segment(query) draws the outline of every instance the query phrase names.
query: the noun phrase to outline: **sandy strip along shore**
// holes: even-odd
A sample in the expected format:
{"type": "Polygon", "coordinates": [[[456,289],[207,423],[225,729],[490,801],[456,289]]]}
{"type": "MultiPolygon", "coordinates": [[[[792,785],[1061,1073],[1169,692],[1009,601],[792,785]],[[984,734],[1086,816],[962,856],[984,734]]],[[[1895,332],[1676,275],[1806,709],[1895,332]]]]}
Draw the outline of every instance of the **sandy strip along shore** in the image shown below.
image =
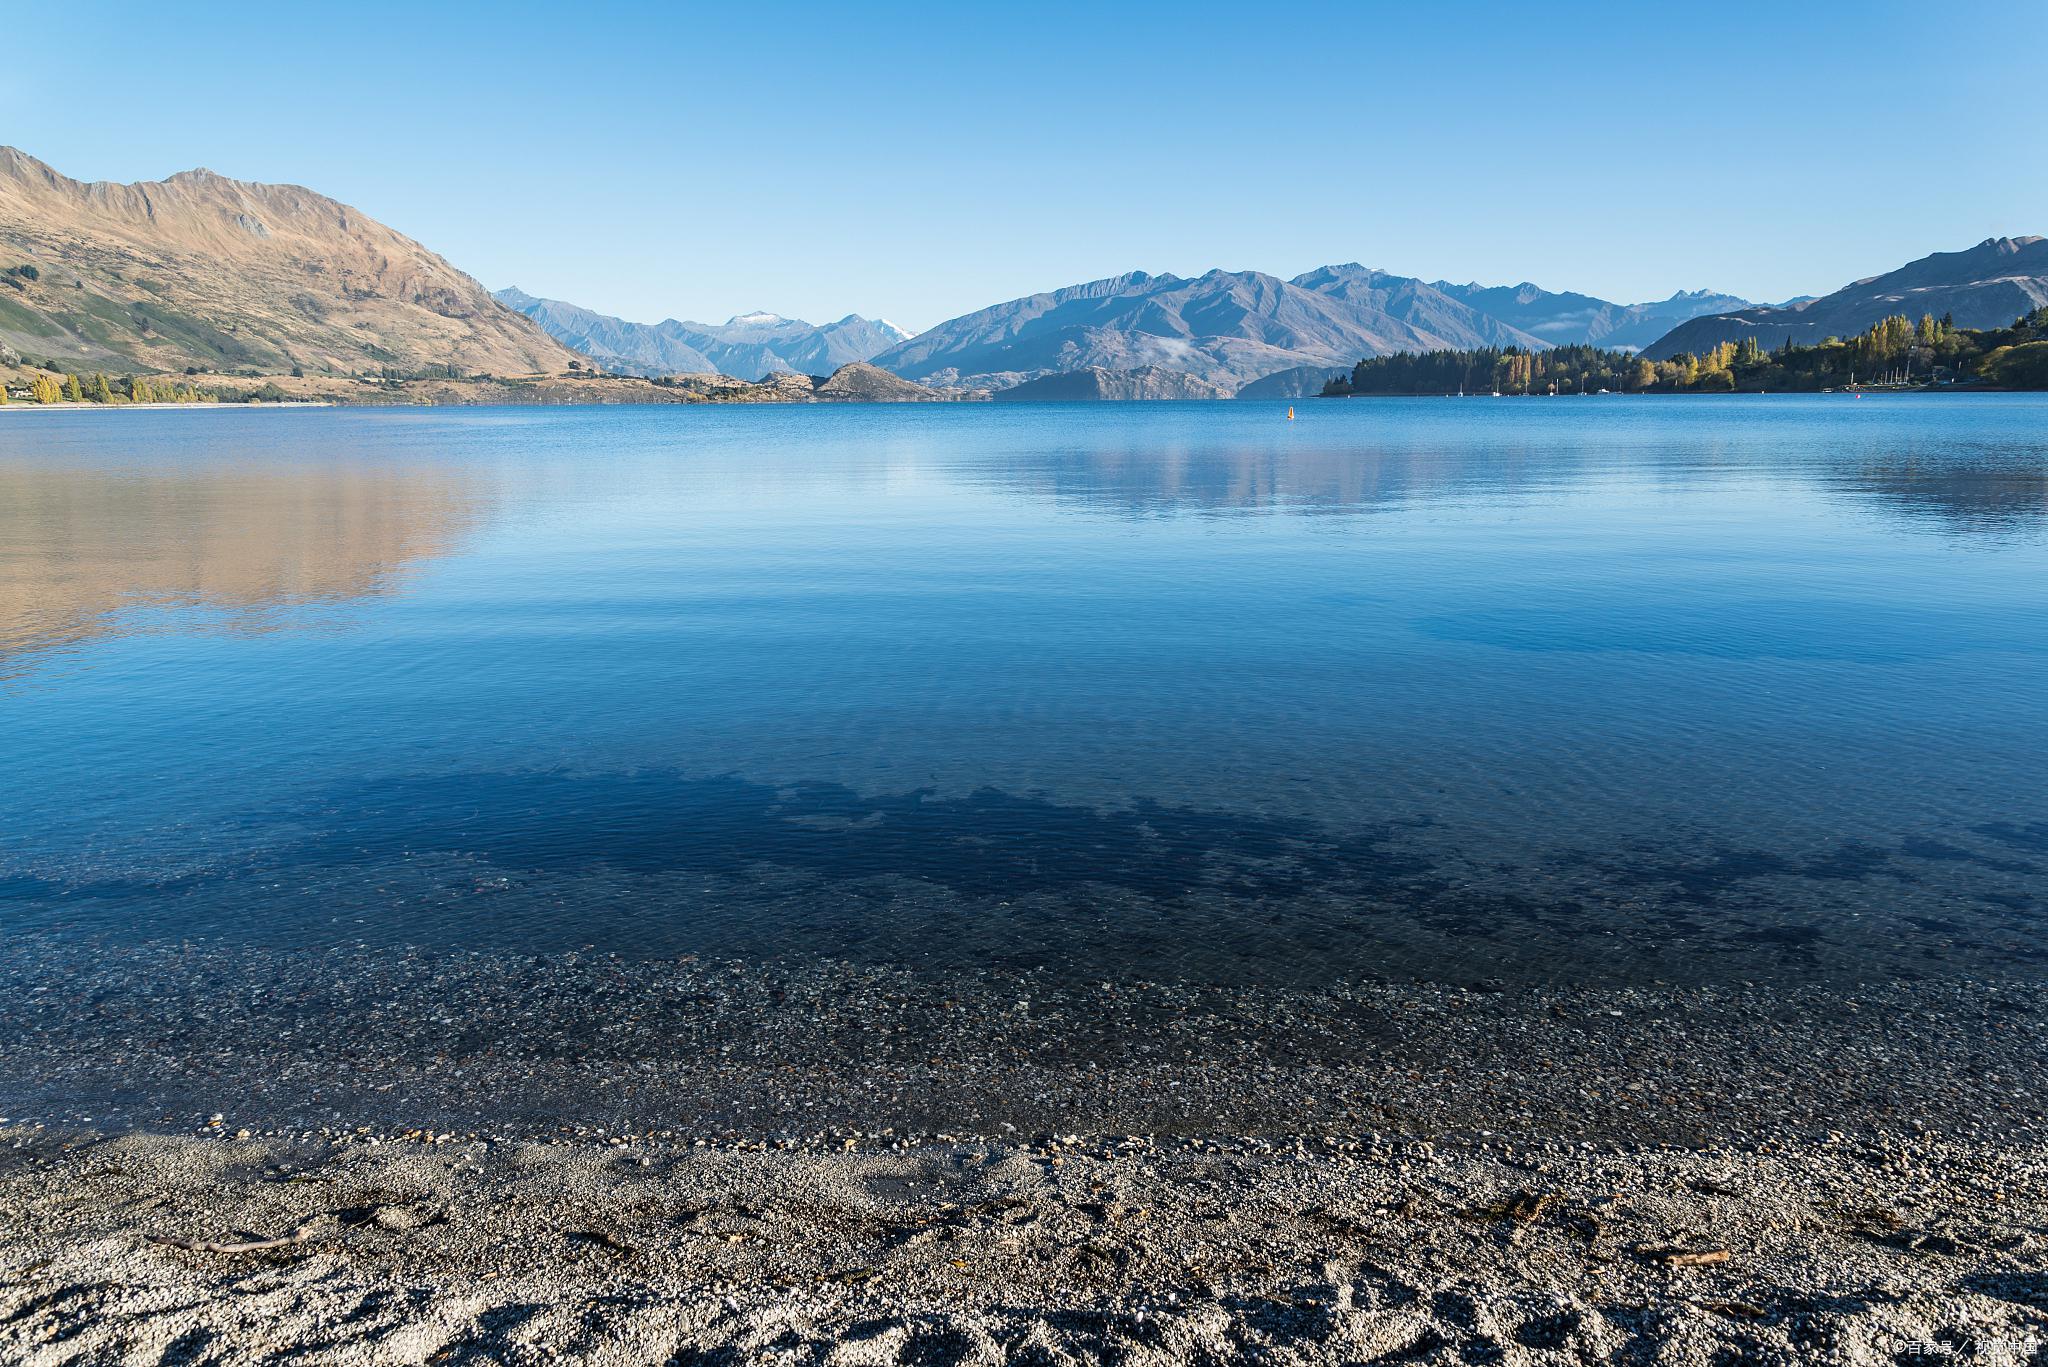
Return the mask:
{"type": "Polygon", "coordinates": [[[829,1140],[831,1147],[735,1143],[495,1144],[414,1136],[322,1141],[97,1135],[13,1128],[0,1152],[0,1355],[10,1362],[663,1363],[1778,1362],[2027,1361],[2048,1343],[2048,1170],[2042,1150],[1867,1140],[1697,1152],[1581,1145],[1456,1144],[1367,1136],[1302,1143],[1047,1138],[1033,1143],[829,1140]]]}

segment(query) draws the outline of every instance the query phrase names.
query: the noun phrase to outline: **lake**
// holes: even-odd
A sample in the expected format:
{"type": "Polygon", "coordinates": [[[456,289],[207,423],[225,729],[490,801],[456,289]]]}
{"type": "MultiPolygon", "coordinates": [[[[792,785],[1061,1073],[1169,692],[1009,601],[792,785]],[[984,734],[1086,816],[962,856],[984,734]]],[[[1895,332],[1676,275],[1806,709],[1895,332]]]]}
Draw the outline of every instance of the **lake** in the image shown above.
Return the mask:
{"type": "Polygon", "coordinates": [[[1213,984],[1835,981],[2032,972],[2048,893],[2048,402],[2037,396],[1380,401],[1218,404],[20,413],[0,416],[0,913],[12,941],[296,952],[335,948],[798,962],[1213,984]]]}

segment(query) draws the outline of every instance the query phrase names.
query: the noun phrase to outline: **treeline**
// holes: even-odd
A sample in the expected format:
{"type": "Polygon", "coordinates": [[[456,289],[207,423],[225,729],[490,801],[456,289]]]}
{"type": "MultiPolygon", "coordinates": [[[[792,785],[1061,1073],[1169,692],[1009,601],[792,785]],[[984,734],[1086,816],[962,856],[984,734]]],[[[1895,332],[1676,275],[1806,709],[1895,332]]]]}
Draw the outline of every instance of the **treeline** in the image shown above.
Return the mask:
{"type": "MultiPolygon", "coordinates": [[[[27,398],[39,404],[94,402],[108,404],[137,403],[192,403],[217,402],[217,396],[190,383],[180,383],[167,377],[141,375],[111,379],[101,372],[86,379],[75,373],[59,376],[54,373],[38,371],[30,376],[27,398]]],[[[0,404],[9,403],[11,398],[5,386],[0,384],[0,404]]]]}
{"type": "Polygon", "coordinates": [[[1852,338],[1829,337],[1817,344],[1766,350],[1753,338],[1719,344],[1704,355],[1685,353],[1662,359],[1579,344],[1532,352],[1517,348],[1405,353],[1366,359],[1324,387],[1325,396],[1376,395],[1652,393],[1797,392],[1850,387],[1955,384],[2012,389],[2048,389],[2048,307],[2019,318],[2010,328],[1985,330],[1957,329],[1949,318],[1891,316],[1852,338]]]}

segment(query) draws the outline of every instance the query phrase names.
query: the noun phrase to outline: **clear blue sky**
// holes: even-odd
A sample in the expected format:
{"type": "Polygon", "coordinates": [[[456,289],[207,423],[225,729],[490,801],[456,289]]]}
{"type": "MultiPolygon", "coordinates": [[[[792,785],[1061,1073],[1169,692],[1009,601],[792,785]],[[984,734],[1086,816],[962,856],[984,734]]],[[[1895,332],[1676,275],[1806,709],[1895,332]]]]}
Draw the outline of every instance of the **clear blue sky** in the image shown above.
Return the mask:
{"type": "Polygon", "coordinates": [[[81,179],[150,179],[199,164],[238,178],[306,183],[417,237],[493,287],[512,284],[636,319],[716,319],[757,307],[820,321],[859,311],[918,328],[1007,297],[1134,269],[1192,274],[1216,266],[1286,274],[1349,259],[1413,275],[1573,288],[1629,301],[1705,286],[1767,300],[1816,291],[1995,234],[2048,233],[2048,111],[2042,97],[2048,2],[1931,3],[1329,4],[800,4],[356,4],[100,5],[10,25],[0,77],[0,136],[81,179]]]}

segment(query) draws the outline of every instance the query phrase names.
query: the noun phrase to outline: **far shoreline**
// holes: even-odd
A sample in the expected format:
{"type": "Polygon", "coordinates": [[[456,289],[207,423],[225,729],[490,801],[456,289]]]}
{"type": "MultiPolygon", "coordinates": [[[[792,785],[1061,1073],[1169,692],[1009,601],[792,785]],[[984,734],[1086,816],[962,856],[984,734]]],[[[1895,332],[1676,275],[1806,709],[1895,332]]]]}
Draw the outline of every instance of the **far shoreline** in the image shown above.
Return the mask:
{"type": "MultiPolygon", "coordinates": [[[[22,413],[222,410],[453,410],[491,408],[568,409],[833,408],[927,408],[935,405],[919,400],[844,400],[827,403],[797,399],[760,399],[741,402],[639,398],[523,398],[495,395],[477,398],[307,399],[174,403],[15,402],[0,406],[0,414],[22,413]]],[[[2041,391],[1973,387],[1965,390],[1941,389],[1834,391],[1744,391],[1717,393],[1635,393],[1535,395],[1343,394],[1274,398],[1072,399],[1018,400],[944,405],[977,408],[1180,406],[1285,406],[1356,399],[1430,402],[1473,399],[1584,399],[1605,398],[1719,401],[1750,398],[1856,399],[1876,397],[1997,397],[2035,394],[2041,391]]]]}
{"type": "Polygon", "coordinates": [[[218,402],[166,403],[159,402],[131,403],[60,402],[52,404],[20,403],[11,402],[0,406],[0,414],[16,411],[39,412],[115,411],[222,410],[237,410],[261,408],[329,408],[347,406],[330,400],[295,400],[251,403],[218,402]]]}

